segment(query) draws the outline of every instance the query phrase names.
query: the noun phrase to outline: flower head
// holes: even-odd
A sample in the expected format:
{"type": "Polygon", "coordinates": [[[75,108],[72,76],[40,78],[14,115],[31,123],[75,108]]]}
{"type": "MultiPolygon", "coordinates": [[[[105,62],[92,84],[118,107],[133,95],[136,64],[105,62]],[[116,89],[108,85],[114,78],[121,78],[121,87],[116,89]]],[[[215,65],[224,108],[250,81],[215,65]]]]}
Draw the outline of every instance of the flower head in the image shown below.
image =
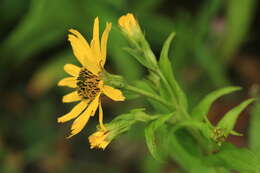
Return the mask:
{"type": "Polygon", "coordinates": [[[88,137],[91,148],[99,148],[104,150],[110,142],[118,136],[125,132],[129,130],[134,123],[136,123],[137,119],[139,119],[139,121],[148,120],[146,119],[151,117],[150,116],[144,115],[141,111],[141,114],[139,110],[134,110],[130,112],[132,113],[126,114],[122,114],[118,116],[110,122],[106,124],[106,129],[103,129],[99,126],[97,126],[97,131],[90,136],[88,137]]]}
{"type": "Polygon", "coordinates": [[[91,149],[96,148],[100,148],[104,150],[111,141],[110,139],[109,141],[108,134],[109,136],[109,131],[107,130],[100,129],[100,130],[94,133],[88,138],[90,143],[91,149]]]}
{"type": "Polygon", "coordinates": [[[213,131],[212,139],[220,146],[221,146],[224,141],[225,143],[225,141],[227,137],[228,136],[224,133],[224,129],[223,129],[216,127],[213,131]]]}
{"type": "Polygon", "coordinates": [[[118,21],[118,23],[122,30],[127,34],[131,36],[135,35],[141,32],[140,26],[139,25],[137,21],[132,13],[129,13],[125,15],[120,17],[118,21]]]}
{"type": "Polygon", "coordinates": [[[63,97],[63,102],[74,102],[79,101],[79,103],[68,113],[58,118],[58,122],[63,123],[73,119],[75,119],[72,125],[71,130],[71,134],[69,137],[73,136],[80,132],[84,127],[88,121],[90,117],[95,115],[97,108],[99,108],[99,121],[101,129],[105,129],[105,126],[103,124],[103,112],[102,110],[100,97],[103,93],[110,98],[115,101],[123,101],[125,98],[120,90],[114,88],[110,86],[104,84],[103,73],[104,69],[104,65],[106,61],[107,42],[109,33],[111,29],[111,23],[107,23],[106,27],[101,37],[101,41],[99,38],[99,20],[100,19],[96,18],[94,23],[93,32],[93,38],[90,44],[86,41],[84,37],[77,31],[73,29],[69,30],[68,40],[70,41],[74,54],[78,61],[82,64],[82,68],[72,64],[66,64],[63,69],[72,76],[63,79],[57,84],[60,86],[67,86],[76,90],[68,94],[63,97]]]}

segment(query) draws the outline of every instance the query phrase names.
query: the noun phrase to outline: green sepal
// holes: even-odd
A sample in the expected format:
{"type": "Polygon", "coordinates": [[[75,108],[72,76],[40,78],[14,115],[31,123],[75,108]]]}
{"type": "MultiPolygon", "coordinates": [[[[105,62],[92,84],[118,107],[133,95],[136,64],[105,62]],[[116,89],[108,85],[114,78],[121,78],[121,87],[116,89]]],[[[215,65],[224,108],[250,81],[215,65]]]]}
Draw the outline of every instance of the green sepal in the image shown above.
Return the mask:
{"type": "Polygon", "coordinates": [[[126,84],[126,83],[123,77],[119,75],[112,74],[108,72],[105,69],[102,73],[102,79],[103,79],[105,84],[116,88],[123,88],[126,84]]]}
{"type": "MultiPolygon", "coordinates": [[[[144,110],[146,109],[142,108],[138,108],[140,109],[134,109],[132,110],[128,113],[119,115],[111,121],[110,122],[105,124],[105,126],[110,133],[109,138],[111,140],[112,140],[116,137],[128,131],[132,126],[133,125],[138,122],[148,122],[152,120],[157,119],[159,115],[150,115],[145,113],[144,110]]],[[[97,129],[100,129],[100,127],[98,124],[97,129]]]]}

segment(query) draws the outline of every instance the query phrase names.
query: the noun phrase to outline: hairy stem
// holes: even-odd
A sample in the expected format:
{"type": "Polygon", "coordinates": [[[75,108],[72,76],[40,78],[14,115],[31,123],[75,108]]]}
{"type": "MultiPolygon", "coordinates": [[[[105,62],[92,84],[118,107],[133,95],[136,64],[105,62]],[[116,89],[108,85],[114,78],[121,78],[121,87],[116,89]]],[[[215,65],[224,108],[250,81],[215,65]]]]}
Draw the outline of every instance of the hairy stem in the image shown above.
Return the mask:
{"type": "Polygon", "coordinates": [[[168,107],[172,107],[172,104],[171,104],[157,95],[151,93],[136,87],[129,85],[127,85],[123,88],[129,91],[131,91],[138,94],[142,95],[157,101],[162,104],[168,107]]]}

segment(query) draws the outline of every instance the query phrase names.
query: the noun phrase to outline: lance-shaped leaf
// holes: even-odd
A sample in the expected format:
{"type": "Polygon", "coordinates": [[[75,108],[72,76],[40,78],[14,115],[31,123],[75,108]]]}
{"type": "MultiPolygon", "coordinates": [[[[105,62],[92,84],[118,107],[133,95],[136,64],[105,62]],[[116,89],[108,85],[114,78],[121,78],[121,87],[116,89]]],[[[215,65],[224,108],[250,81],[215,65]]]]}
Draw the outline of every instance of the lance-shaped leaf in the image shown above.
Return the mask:
{"type": "MultiPolygon", "coordinates": [[[[156,93],[156,88],[154,88],[154,86],[150,81],[144,80],[138,80],[133,83],[136,87],[151,93],[155,95],[158,95],[157,91],[156,93]]],[[[147,99],[149,103],[153,106],[155,110],[157,110],[162,113],[165,114],[169,113],[169,112],[168,108],[161,104],[158,104],[158,102],[152,99],[147,99]]]]}
{"type": "Polygon", "coordinates": [[[148,68],[149,68],[149,66],[144,58],[140,56],[138,51],[134,49],[126,47],[125,49],[124,47],[124,50],[136,59],[139,63],[148,68]]]}
{"type": "Polygon", "coordinates": [[[169,142],[168,149],[168,153],[169,157],[177,162],[182,167],[185,172],[192,173],[217,173],[214,169],[214,167],[210,167],[202,162],[201,158],[199,154],[197,155],[193,148],[196,144],[195,140],[194,142],[188,140],[191,136],[190,137],[185,135],[184,139],[189,141],[189,145],[185,145],[183,139],[182,134],[180,135],[174,134],[170,129],[170,134],[168,137],[169,142]]]}
{"type": "Polygon", "coordinates": [[[172,117],[172,114],[167,114],[158,119],[154,121],[150,124],[148,126],[145,130],[145,136],[147,145],[149,150],[151,154],[156,160],[160,161],[164,160],[163,159],[160,153],[159,153],[157,148],[158,142],[162,142],[161,141],[157,141],[156,138],[155,132],[161,127],[162,127],[167,120],[171,117],[172,117]]]}
{"type": "Polygon", "coordinates": [[[145,49],[145,50],[140,51],[140,50],[127,47],[123,49],[132,56],[141,64],[147,68],[151,70],[155,70],[156,69],[156,65],[148,59],[145,53],[145,51],[149,51],[150,55],[152,52],[150,51],[145,49]]]}
{"type": "Polygon", "coordinates": [[[220,97],[224,95],[242,89],[239,87],[226,87],[212,92],[203,98],[196,107],[193,108],[192,113],[192,117],[197,120],[200,121],[201,121],[206,117],[207,117],[208,112],[212,103],[220,97]]]}
{"type": "Polygon", "coordinates": [[[238,148],[230,144],[224,144],[220,149],[220,151],[207,157],[203,162],[211,166],[218,167],[223,167],[230,170],[234,170],[245,173],[259,173],[260,171],[260,160],[256,157],[254,153],[247,149],[243,148],[238,148]]]}
{"type": "Polygon", "coordinates": [[[212,135],[212,128],[213,128],[210,124],[202,122],[201,122],[194,120],[189,120],[187,121],[186,121],[179,123],[175,126],[172,128],[172,132],[174,133],[178,130],[182,128],[188,127],[191,128],[200,130],[203,135],[207,138],[208,138],[209,140],[212,135]]]}
{"type": "Polygon", "coordinates": [[[217,127],[224,130],[225,135],[227,135],[231,132],[235,125],[237,119],[240,113],[251,103],[256,99],[252,98],[243,102],[239,105],[227,112],[224,116],[219,122],[217,125],[217,127]]]}
{"type": "Polygon", "coordinates": [[[171,33],[165,42],[162,49],[160,56],[159,62],[159,66],[161,71],[165,77],[167,81],[170,85],[180,104],[181,105],[185,108],[187,108],[187,100],[186,96],[175,79],[171,63],[168,56],[169,48],[173,39],[175,35],[175,33],[171,33]]]}

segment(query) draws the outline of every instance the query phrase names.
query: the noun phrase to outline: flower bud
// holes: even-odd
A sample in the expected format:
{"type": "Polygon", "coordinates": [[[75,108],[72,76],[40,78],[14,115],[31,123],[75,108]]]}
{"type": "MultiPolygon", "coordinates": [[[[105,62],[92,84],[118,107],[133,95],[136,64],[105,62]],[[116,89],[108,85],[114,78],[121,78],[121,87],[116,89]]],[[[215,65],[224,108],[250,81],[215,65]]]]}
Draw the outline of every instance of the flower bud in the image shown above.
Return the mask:
{"type": "Polygon", "coordinates": [[[98,127],[96,132],[91,135],[88,139],[90,144],[90,148],[92,149],[95,148],[99,148],[104,150],[107,146],[114,138],[127,131],[128,131],[132,124],[136,122],[132,117],[131,114],[124,114],[115,119],[109,123],[105,124],[105,129],[98,127]],[[126,118],[130,116],[131,118],[128,120],[124,118],[126,118]]]}
{"type": "Polygon", "coordinates": [[[141,33],[141,30],[139,25],[137,21],[132,13],[129,13],[125,15],[120,17],[118,21],[118,23],[120,27],[123,31],[125,33],[129,36],[131,37],[137,35],[141,33]]]}
{"type": "Polygon", "coordinates": [[[104,150],[111,141],[112,140],[108,140],[109,131],[102,129],[99,130],[91,135],[90,137],[89,135],[89,139],[88,137],[91,147],[90,146],[91,150],[93,148],[102,148],[104,150]]]}

